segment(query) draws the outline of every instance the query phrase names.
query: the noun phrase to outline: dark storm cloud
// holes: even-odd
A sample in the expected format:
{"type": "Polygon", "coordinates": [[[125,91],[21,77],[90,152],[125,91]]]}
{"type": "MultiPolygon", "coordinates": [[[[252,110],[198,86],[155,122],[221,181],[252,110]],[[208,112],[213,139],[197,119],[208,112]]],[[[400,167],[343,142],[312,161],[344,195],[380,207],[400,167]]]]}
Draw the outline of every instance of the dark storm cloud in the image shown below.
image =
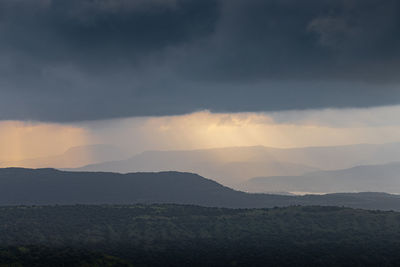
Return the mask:
{"type": "Polygon", "coordinates": [[[258,111],[336,107],[362,107],[400,103],[399,77],[400,61],[400,2],[392,0],[200,0],[1,0],[0,8],[0,119],[25,119],[61,121],[100,119],[129,116],[181,114],[202,109],[217,111],[258,111]]]}
{"type": "Polygon", "coordinates": [[[279,80],[286,79],[313,80],[317,79],[321,80],[379,81],[398,80],[398,73],[395,66],[399,66],[400,22],[400,2],[390,0],[319,0],[297,1],[293,0],[245,1],[233,1],[225,1],[225,8],[218,26],[218,32],[209,43],[211,54],[203,63],[215,79],[268,79],[279,80]]]}

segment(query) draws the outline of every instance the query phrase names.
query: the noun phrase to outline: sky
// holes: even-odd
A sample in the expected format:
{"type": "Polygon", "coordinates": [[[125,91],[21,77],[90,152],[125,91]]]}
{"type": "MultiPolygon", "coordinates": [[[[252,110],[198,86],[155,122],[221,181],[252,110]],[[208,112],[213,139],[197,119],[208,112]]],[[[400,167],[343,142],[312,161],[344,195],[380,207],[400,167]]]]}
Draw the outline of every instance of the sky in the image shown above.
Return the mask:
{"type": "Polygon", "coordinates": [[[284,148],[312,146],[332,146],[365,143],[377,144],[395,142],[400,142],[400,117],[395,115],[400,113],[400,105],[369,108],[333,109],[271,112],[226,113],[212,113],[208,110],[189,114],[171,116],[137,117],[67,123],[4,121],[0,122],[0,132],[3,136],[0,140],[0,160],[5,161],[12,161],[58,155],[63,153],[72,147],[99,144],[110,144],[126,152],[127,156],[136,154],[149,150],[187,150],[239,146],[263,146],[284,148]]]}
{"type": "Polygon", "coordinates": [[[377,143],[398,141],[400,123],[397,119],[400,101],[399,77],[400,61],[400,2],[396,0],[201,0],[1,0],[0,6],[0,160],[15,160],[28,157],[38,157],[60,153],[72,146],[99,143],[110,143],[129,148],[134,153],[149,149],[187,149],[224,146],[261,145],[282,147],[360,143],[364,142],[377,143]]]}

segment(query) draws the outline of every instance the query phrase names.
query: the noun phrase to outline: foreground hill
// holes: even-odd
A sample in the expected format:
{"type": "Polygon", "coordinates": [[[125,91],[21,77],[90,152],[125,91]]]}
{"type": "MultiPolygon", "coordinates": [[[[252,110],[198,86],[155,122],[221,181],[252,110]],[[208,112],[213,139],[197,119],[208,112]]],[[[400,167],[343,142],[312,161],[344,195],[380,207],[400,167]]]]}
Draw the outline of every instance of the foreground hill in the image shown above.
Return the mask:
{"type": "Polygon", "coordinates": [[[340,192],[350,192],[377,191],[393,193],[397,194],[400,193],[400,162],[380,165],[359,166],[343,170],[311,172],[300,176],[287,176],[265,177],[259,177],[251,179],[242,185],[241,189],[250,192],[271,192],[275,191],[296,192],[323,192],[327,193],[340,192]]]}
{"type": "Polygon", "coordinates": [[[205,177],[209,177],[227,186],[234,187],[253,177],[270,176],[296,176],[319,170],[330,170],[350,168],[359,165],[384,164],[395,161],[400,161],[400,143],[392,143],[390,144],[362,144],[342,146],[322,147],[311,147],[283,149],[259,146],[251,147],[234,147],[185,151],[148,151],[121,161],[112,161],[90,165],[77,169],[81,171],[106,171],[127,173],[132,172],[167,171],[171,170],[197,173],[205,177]]]}
{"type": "Polygon", "coordinates": [[[24,207],[0,207],[0,265],[9,266],[186,266],[399,266],[400,262],[400,213],[358,210],[334,207],[297,207],[266,209],[227,209],[172,205],[96,206],[78,206],[24,207]]]}
{"type": "Polygon", "coordinates": [[[52,169],[31,169],[7,168],[0,170],[0,205],[19,205],[24,204],[28,205],[79,204],[123,204],[146,203],[165,203],[188,204],[216,207],[247,208],[259,208],[296,205],[322,205],[341,206],[370,209],[395,210],[400,210],[400,196],[378,193],[340,194],[334,194],[318,196],[292,196],[257,194],[250,194],[234,190],[195,174],[174,172],[148,173],[133,173],[125,174],[98,172],[69,172],[52,169]]]}

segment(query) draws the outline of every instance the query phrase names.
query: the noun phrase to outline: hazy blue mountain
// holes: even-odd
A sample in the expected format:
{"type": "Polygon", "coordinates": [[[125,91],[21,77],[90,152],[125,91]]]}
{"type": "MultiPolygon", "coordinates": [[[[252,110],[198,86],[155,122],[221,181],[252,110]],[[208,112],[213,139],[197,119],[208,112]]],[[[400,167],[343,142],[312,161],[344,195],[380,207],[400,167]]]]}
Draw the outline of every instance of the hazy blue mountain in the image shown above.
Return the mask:
{"type": "Polygon", "coordinates": [[[330,147],[313,147],[282,149],[258,146],[254,147],[236,147],[186,151],[148,151],[124,160],[90,165],[77,169],[87,171],[108,171],[124,173],[142,171],[167,171],[171,170],[197,173],[206,177],[211,177],[222,184],[234,187],[253,177],[266,176],[299,176],[312,171],[342,169],[364,164],[379,164],[400,160],[400,143],[379,145],[365,144],[330,147]]]}
{"type": "Polygon", "coordinates": [[[283,176],[261,177],[252,178],[242,185],[241,189],[250,192],[272,192],[276,191],[295,192],[322,192],[326,193],[339,192],[352,192],[375,191],[394,193],[400,193],[400,162],[379,165],[374,165],[358,166],[347,169],[331,171],[321,171],[313,172],[299,176],[283,176]]]}
{"type": "Polygon", "coordinates": [[[246,208],[253,208],[298,205],[317,205],[344,206],[356,208],[400,210],[400,196],[378,193],[342,194],[335,194],[319,196],[292,196],[257,194],[250,194],[234,190],[195,174],[174,172],[148,173],[135,173],[123,174],[99,172],[68,172],[51,169],[30,169],[8,168],[0,170],[0,205],[22,205],[87,204],[123,204],[146,203],[164,203],[187,204],[221,207],[246,208]]]}
{"type": "Polygon", "coordinates": [[[316,170],[317,169],[304,165],[291,163],[270,161],[235,161],[231,162],[219,159],[215,159],[215,156],[211,154],[209,155],[195,152],[191,153],[181,152],[146,152],[128,160],[102,163],[100,164],[89,165],[78,169],[80,171],[106,171],[126,173],[133,172],[173,171],[198,173],[203,176],[207,177],[211,177],[218,182],[228,186],[234,186],[251,177],[266,175],[297,175],[316,170]]]}
{"type": "Polygon", "coordinates": [[[93,145],[73,147],[69,149],[61,155],[57,155],[46,157],[37,158],[20,160],[21,161],[6,161],[0,162],[0,167],[14,167],[37,168],[72,168],[79,167],[86,164],[90,164],[102,162],[112,160],[121,160],[129,156],[125,151],[115,146],[103,144],[96,144],[98,145],[93,145]]]}
{"type": "Polygon", "coordinates": [[[400,161],[400,143],[387,143],[385,144],[359,144],[343,146],[315,147],[311,147],[287,149],[283,149],[274,151],[274,156],[279,159],[286,162],[293,162],[310,166],[323,170],[333,170],[350,168],[355,166],[362,165],[383,164],[400,161]]]}

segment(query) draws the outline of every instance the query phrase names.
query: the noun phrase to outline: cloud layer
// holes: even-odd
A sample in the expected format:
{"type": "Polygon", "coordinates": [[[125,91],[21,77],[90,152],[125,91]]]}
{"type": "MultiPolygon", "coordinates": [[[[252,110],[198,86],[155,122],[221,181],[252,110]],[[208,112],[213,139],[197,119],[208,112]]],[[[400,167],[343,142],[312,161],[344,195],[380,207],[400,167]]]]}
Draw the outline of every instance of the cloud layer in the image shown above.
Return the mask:
{"type": "Polygon", "coordinates": [[[306,1],[288,0],[253,1],[237,0],[85,0],[5,0],[0,2],[0,119],[55,121],[77,121],[120,117],[182,114],[204,109],[220,112],[262,111],[338,107],[365,107],[400,103],[399,77],[400,59],[400,3],[395,0],[313,0],[306,1]]]}
{"type": "MultiPolygon", "coordinates": [[[[332,146],[365,143],[377,143],[400,142],[400,118],[395,115],[400,113],[400,105],[376,108],[356,109],[328,109],[315,111],[289,111],[265,113],[212,113],[205,111],[176,116],[140,117],[71,123],[36,123],[16,121],[0,121],[0,163],[32,158],[37,158],[62,154],[72,147],[95,144],[109,144],[121,149],[128,156],[148,150],[183,150],[241,146],[252,146],[261,145],[280,148],[311,146],[332,146]]],[[[68,154],[71,158],[68,162],[57,161],[63,164],[72,162],[79,163],[74,167],[82,165],[76,154],[68,154]]],[[[48,159],[44,158],[35,163],[43,163],[39,167],[50,166],[48,159]]],[[[106,154],[101,149],[97,156],[105,154],[110,157],[115,155],[109,149],[106,154]]],[[[85,162],[90,159],[95,157],[90,155],[85,162]]]]}

